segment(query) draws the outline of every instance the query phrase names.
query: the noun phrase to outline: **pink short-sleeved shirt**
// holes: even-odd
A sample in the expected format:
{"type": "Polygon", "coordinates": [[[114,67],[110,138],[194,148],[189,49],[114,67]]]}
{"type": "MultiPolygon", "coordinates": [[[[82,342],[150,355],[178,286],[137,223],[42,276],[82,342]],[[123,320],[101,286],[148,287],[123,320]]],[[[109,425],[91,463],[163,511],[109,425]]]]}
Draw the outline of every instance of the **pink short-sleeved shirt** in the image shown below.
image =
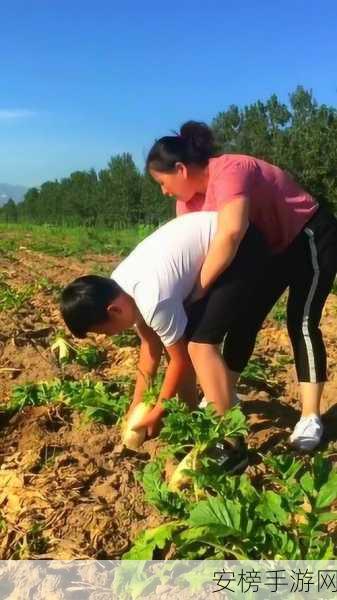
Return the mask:
{"type": "Polygon", "coordinates": [[[275,166],[264,161],[247,155],[224,154],[209,160],[209,180],[206,194],[197,194],[187,203],[177,201],[177,215],[203,210],[220,210],[225,203],[240,195],[248,196],[250,203],[250,219],[265,236],[272,249],[276,253],[281,252],[289,246],[318,208],[318,204],[312,196],[304,191],[291,177],[288,173],[275,166]]]}

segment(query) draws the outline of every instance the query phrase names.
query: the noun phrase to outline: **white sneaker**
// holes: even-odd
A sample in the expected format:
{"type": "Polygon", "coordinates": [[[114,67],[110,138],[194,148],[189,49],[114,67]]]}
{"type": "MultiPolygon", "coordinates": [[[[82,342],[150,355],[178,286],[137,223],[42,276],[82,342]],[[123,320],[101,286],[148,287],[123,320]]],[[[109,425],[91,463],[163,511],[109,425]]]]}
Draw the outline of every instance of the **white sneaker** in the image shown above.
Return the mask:
{"type": "MultiPolygon", "coordinates": [[[[206,408],[209,402],[205,396],[204,395],[198,406],[200,408],[206,408]]],[[[239,394],[234,393],[233,399],[232,406],[237,406],[235,405],[239,404],[241,399],[239,394]]],[[[244,398],[244,395],[240,395],[243,397],[241,398],[244,398]]]]}
{"type": "Polygon", "coordinates": [[[288,439],[291,445],[300,450],[308,451],[312,450],[320,443],[323,432],[323,426],[320,417],[314,414],[308,415],[310,416],[300,418],[295,427],[293,432],[288,439]]]}

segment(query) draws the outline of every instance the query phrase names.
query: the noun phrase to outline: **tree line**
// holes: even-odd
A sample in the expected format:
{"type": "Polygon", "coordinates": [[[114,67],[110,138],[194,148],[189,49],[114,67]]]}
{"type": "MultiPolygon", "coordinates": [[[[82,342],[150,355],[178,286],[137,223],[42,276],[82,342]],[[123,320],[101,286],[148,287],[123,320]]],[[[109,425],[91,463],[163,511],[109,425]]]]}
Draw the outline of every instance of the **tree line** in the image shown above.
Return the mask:
{"type": "MultiPolygon", "coordinates": [[[[300,86],[289,97],[289,104],[281,103],[274,93],[266,102],[259,101],[244,107],[232,105],[225,111],[218,114],[211,123],[219,152],[248,154],[267,160],[290,172],[295,179],[320,202],[327,204],[337,213],[337,110],[333,107],[318,103],[311,92],[300,86]]],[[[11,199],[0,209],[0,220],[10,222],[30,222],[40,224],[103,226],[120,228],[141,223],[157,225],[174,215],[174,204],[171,199],[164,198],[158,185],[146,174],[138,170],[129,152],[112,157],[106,168],[99,171],[77,171],[64,179],[44,182],[40,188],[30,188],[17,206],[11,199]]]]}

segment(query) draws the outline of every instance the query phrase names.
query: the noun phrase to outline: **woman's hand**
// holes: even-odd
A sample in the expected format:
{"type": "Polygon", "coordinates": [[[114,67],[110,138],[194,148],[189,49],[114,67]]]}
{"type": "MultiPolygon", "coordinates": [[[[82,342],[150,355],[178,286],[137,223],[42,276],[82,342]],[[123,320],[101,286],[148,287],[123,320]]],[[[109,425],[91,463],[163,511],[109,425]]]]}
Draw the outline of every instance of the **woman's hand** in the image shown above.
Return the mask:
{"type": "Polygon", "coordinates": [[[184,306],[187,307],[195,302],[202,299],[206,294],[207,292],[207,288],[203,289],[201,285],[200,280],[198,280],[195,285],[188,297],[186,298],[184,302],[184,306]]]}

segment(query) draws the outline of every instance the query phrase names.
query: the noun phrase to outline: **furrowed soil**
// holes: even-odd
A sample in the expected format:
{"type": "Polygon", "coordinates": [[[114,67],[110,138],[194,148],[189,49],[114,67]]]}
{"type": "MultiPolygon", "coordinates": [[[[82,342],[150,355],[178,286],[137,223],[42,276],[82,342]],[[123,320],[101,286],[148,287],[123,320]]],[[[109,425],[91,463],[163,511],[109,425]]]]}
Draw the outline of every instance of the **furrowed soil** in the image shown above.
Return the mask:
{"type": "MultiPolygon", "coordinates": [[[[142,490],[135,477],[136,473],[156,450],[156,441],[147,441],[138,453],[123,449],[117,427],[83,421],[83,416],[66,406],[27,407],[10,418],[0,413],[0,559],[19,558],[90,558],[117,559],[128,549],[133,538],[141,530],[160,524],[163,518],[145,502],[142,490]]],[[[15,301],[3,299],[0,305],[0,397],[3,404],[9,400],[13,387],[30,382],[50,381],[56,378],[90,379],[109,382],[124,375],[134,381],[138,350],[136,345],[118,347],[112,339],[93,335],[84,345],[92,344],[105,350],[105,361],[91,372],[75,363],[59,368],[50,348],[54,335],[64,328],[58,309],[58,297],[61,288],[75,277],[89,273],[109,273],[119,257],[88,255],[80,260],[70,257],[54,257],[22,248],[17,253],[0,255],[0,283],[2,288],[16,291],[15,301]]],[[[268,450],[284,450],[289,433],[299,417],[299,400],[290,348],[285,325],[270,317],[261,331],[254,355],[255,365],[263,369],[264,377],[251,370],[240,384],[239,390],[244,396],[243,409],[250,422],[249,446],[252,450],[252,470],[258,453],[264,453],[268,450]]],[[[323,443],[333,446],[337,435],[337,412],[336,408],[337,374],[335,367],[337,355],[337,297],[330,294],[323,316],[322,329],[327,344],[330,379],[324,394],[323,407],[326,435],[323,443]]]]}

